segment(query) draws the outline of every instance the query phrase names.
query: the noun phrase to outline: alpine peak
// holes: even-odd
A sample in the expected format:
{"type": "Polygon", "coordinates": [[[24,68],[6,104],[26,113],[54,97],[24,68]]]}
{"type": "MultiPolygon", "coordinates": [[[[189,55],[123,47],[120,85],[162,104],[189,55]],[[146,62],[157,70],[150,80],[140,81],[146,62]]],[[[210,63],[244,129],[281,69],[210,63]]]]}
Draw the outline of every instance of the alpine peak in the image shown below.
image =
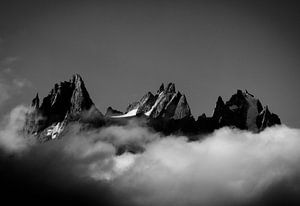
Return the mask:
{"type": "Polygon", "coordinates": [[[182,119],[191,116],[190,109],[185,96],[180,93],[175,91],[175,83],[169,83],[166,89],[162,83],[156,95],[154,95],[150,92],[148,92],[138,101],[133,102],[128,106],[124,115],[111,116],[112,118],[116,118],[131,117],[135,116],[138,114],[143,114],[150,117],[155,119],[159,118],[166,119],[182,119]]]}
{"type": "Polygon", "coordinates": [[[195,134],[211,132],[218,128],[228,126],[258,132],[266,128],[277,124],[281,124],[279,117],[275,114],[270,112],[268,106],[263,107],[260,101],[252,94],[247,91],[237,90],[228,101],[224,102],[220,95],[217,99],[215,108],[211,117],[207,116],[204,113],[195,120],[191,113],[191,110],[185,95],[179,91],[176,91],[174,82],[168,83],[166,87],[162,83],[155,95],[149,91],[144,94],[139,100],[135,101],[129,105],[124,113],[108,106],[105,116],[96,108],[86,88],[82,77],[78,74],[74,74],[69,81],[65,81],[54,85],[50,92],[43,100],[41,104],[37,93],[31,104],[33,111],[27,114],[26,122],[24,130],[28,134],[34,134],[43,140],[52,139],[58,137],[71,122],[78,122],[93,128],[102,126],[104,124],[118,124],[124,122],[131,118],[139,118],[144,117],[147,121],[147,125],[158,131],[169,133],[180,131],[195,134]]]}
{"type": "Polygon", "coordinates": [[[64,81],[54,85],[49,94],[45,97],[39,106],[39,99],[38,94],[32,101],[32,106],[35,110],[30,114],[29,114],[25,125],[25,129],[27,133],[43,133],[50,134],[51,138],[55,137],[51,132],[58,124],[61,131],[63,126],[69,121],[74,121],[74,120],[90,122],[96,120],[100,122],[103,116],[98,110],[95,106],[88,93],[85,87],[85,85],[80,75],[75,73],[69,81],[64,81]]]}

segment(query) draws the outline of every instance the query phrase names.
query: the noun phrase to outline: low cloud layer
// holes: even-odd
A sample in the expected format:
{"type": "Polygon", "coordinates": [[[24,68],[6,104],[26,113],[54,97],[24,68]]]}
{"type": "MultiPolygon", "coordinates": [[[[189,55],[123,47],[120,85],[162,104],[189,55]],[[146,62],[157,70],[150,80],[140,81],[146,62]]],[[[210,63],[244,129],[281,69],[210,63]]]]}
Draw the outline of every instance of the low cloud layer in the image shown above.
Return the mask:
{"type": "Polygon", "coordinates": [[[22,167],[22,171],[26,169],[34,179],[38,178],[49,188],[54,187],[58,190],[68,191],[69,194],[75,190],[86,198],[98,203],[105,201],[115,205],[249,205],[280,205],[284,204],[295,205],[299,204],[300,186],[300,130],[290,128],[285,125],[269,128],[258,134],[227,128],[220,129],[198,141],[189,142],[186,136],[164,136],[134,124],[123,126],[113,126],[86,132],[78,133],[78,125],[73,125],[63,139],[51,141],[43,144],[34,144],[16,133],[20,127],[21,129],[25,107],[16,107],[2,124],[0,135],[0,142],[2,150],[17,154],[21,154],[11,160],[17,168],[22,167]],[[141,153],[134,154],[126,152],[120,155],[116,155],[118,148],[129,145],[143,149],[141,153]]]}
{"type": "Polygon", "coordinates": [[[29,145],[33,144],[33,140],[31,138],[25,139],[22,134],[22,129],[24,125],[26,113],[30,111],[30,109],[22,105],[13,109],[9,114],[5,115],[0,123],[0,144],[3,151],[10,153],[19,153],[23,151],[24,150],[29,149],[29,145]]]}

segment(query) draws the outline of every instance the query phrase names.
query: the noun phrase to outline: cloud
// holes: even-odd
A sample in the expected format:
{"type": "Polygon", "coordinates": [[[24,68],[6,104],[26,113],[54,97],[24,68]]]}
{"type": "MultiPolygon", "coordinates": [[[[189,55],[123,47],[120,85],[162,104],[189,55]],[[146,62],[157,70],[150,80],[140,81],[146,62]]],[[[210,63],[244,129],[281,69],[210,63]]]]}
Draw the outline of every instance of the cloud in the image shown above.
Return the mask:
{"type": "Polygon", "coordinates": [[[31,139],[25,139],[21,132],[25,122],[25,117],[26,113],[30,111],[27,107],[23,106],[19,106],[15,108],[12,111],[4,117],[0,125],[0,143],[3,150],[10,153],[13,152],[20,152],[28,148],[29,144],[33,143],[31,139]]]}
{"type": "Polygon", "coordinates": [[[9,89],[9,87],[1,78],[0,76],[0,106],[6,101],[10,98],[9,89]]]}
{"type": "Polygon", "coordinates": [[[8,68],[3,69],[3,73],[8,74],[9,74],[13,71],[12,70],[10,67],[6,67],[8,68]]]}
{"type": "Polygon", "coordinates": [[[91,178],[97,181],[108,181],[112,186],[114,192],[123,194],[136,205],[196,205],[200,204],[207,205],[238,205],[257,200],[262,195],[270,190],[273,186],[300,174],[300,131],[283,126],[270,128],[258,134],[226,128],[218,130],[213,134],[200,141],[189,142],[187,137],[179,137],[171,136],[163,137],[144,128],[112,126],[88,135],[69,138],[65,145],[68,154],[72,154],[78,161],[81,168],[80,175],[91,178]],[[135,143],[145,148],[144,152],[139,154],[125,153],[119,156],[115,155],[115,143],[124,144],[135,143]]]}
{"type": "Polygon", "coordinates": [[[8,100],[13,96],[20,93],[22,89],[27,88],[25,87],[30,87],[32,86],[31,82],[27,79],[14,76],[11,71],[11,69],[9,70],[6,69],[1,72],[0,70],[0,106],[1,106],[8,100]]]}
{"type": "Polygon", "coordinates": [[[12,81],[13,85],[18,88],[29,87],[31,86],[31,82],[29,80],[22,78],[14,78],[12,81]]]}
{"type": "Polygon", "coordinates": [[[261,133],[257,134],[224,128],[217,131],[212,135],[201,141],[195,142],[188,142],[186,137],[167,137],[156,141],[148,145],[145,153],[138,155],[135,159],[135,163],[117,179],[114,185],[129,194],[138,205],[224,205],[241,204],[251,200],[255,200],[272,186],[300,173],[300,149],[300,131],[282,126],[268,129],[261,133]]]}
{"type": "Polygon", "coordinates": [[[14,137],[21,124],[19,119],[25,111],[24,107],[18,107],[6,119],[7,125],[1,128],[0,134],[8,134],[6,139],[0,141],[0,145],[3,149],[16,152],[23,151],[15,165],[22,171],[26,168],[26,173],[36,178],[40,177],[40,184],[46,182],[46,189],[53,188],[63,194],[78,193],[98,204],[105,199],[106,205],[187,205],[277,205],[295,205],[299,204],[300,184],[300,130],[290,128],[285,125],[269,128],[258,134],[229,128],[222,128],[198,141],[189,141],[187,136],[163,136],[148,129],[134,124],[122,126],[111,126],[96,130],[82,131],[78,134],[79,128],[76,124],[69,127],[66,135],[60,139],[41,144],[30,144],[14,137]],[[144,149],[135,154],[126,152],[120,155],[116,155],[119,148],[125,145],[133,145],[144,149]]]}
{"type": "Polygon", "coordinates": [[[1,62],[2,65],[8,66],[18,61],[20,58],[16,56],[10,56],[3,58],[1,62]]]}

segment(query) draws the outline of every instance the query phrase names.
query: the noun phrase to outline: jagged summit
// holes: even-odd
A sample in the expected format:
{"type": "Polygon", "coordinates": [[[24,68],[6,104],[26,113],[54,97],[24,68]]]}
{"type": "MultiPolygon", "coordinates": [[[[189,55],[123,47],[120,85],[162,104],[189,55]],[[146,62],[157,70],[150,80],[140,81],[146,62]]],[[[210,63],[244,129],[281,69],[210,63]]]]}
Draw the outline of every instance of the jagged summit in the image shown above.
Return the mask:
{"type": "Polygon", "coordinates": [[[36,96],[32,101],[31,107],[34,109],[38,109],[39,107],[39,102],[40,102],[38,93],[37,92],[36,96]]]}
{"type": "MultiPolygon", "coordinates": [[[[268,120],[263,120],[262,116],[263,108],[261,102],[246,90],[243,93],[242,90],[237,90],[236,94],[232,95],[232,96],[225,104],[220,96],[218,100],[212,117],[218,126],[216,127],[230,126],[234,126],[241,129],[245,129],[250,130],[256,132],[264,129],[266,124],[261,121],[267,121],[269,127],[276,124],[280,124],[280,121],[277,115],[273,114],[266,114],[268,120]]],[[[266,109],[264,113],[268,113],[266,109]]]]}
{"type": "Polygon", "coordinates": [[[166,93],[175,93],[175,84],[173,83],[169,83],[166,89],[165,90],[166,93]]]}
{"type": "Polygon", "coordinates": [[[164,84],[163,82],[157,91],[158,94],[162,92],[163,90],[164,92],[164,84]]]}
{"type": "Polygon", "coordinates": [[[206,133],[211,132],[218,128],[226,126],[234,127],[255,132],[259,132],[266,128],[277,124],[281,124],[279,117],[275,114],[270,112],[268,106],[263,107],[260,101],[252,94],[247,91],[237,90],[228,101],[224,101],[221,96],[218,97],[212,117],[204,114],[198,117],[196,121],[192,115],[191,110],[185,95],[179,91],[176,91],[175,83],[168,83],[166,87],[163,82],[154,95],[151,91],[146,92],[138,101],[135,101],[129,105],[124,113],[115,109],[108,107],[104,116],[95,106],[85,86],[83,79],[79,74],[75,74],[69,80],[55,84],[48,94],[41,102],[38,93],[33,99],[31,104],[33,111],[27,115],[24,131],[28,134],[33,134],[42,139],[53,139],[60,135],[71,122],[78,122],[82,125],[88,125],[88,127],[96,128],[100,127],[104,124],[116,124],[123,123],[132,118],[144,118],[147,125],[157,131],[168,133],[180,132],[193,134],[206,133]]]}
{"type": "Polygon", "coordinates": [[[49,95],[44,98],[40,108],[39,107],[40,111],[47,115],[51,115],[56,114],[60,120],[62,118],[68,113],[70,115],[75,116],[79,114],[84,111],[91,109],[95,105],[91,99],[83,81],[79,74],[75,74],[69,81],[60,82],[59,84],[55,84],[53,89],[50,91],[49,95]]]}
{"type": "Polygon", "coordinates": [[[187,102],[186,97],[179,92],[180,91],[176,92],[174,83],[169,83],[165,88],[163,82],[158,90],[156,95],[154,95],[150,92],[147,92],[141,99],[130,104],[127,108],[125,114],[121,115],[112,115],[111,118],[117,118],[132,117],[137,115],[142,114],[151,118],[175,119],[182,119],[191,116],[190,108],[187,102]]]}
{"type": "Polygon", "coordinates": [[[93,119],[97,119],[98,120],[103,118],[103,115],[96,108],[93,102],[90,97],[83,80],[79,74],[74,74],[69,81],[59,82],[61,83],[56,83],[47,96],[42,101],[41,105],[39,105],[39,99],[38,94],[32,101],[32,107],[35,109],[27,119],[26,125],[26,129],[28,133],[40,133],[45,130],[47,130],[45,133],[53,136],[52,130],[48,128],[58,126],[61,130],[68,121],[89,121],[93,119]]]}

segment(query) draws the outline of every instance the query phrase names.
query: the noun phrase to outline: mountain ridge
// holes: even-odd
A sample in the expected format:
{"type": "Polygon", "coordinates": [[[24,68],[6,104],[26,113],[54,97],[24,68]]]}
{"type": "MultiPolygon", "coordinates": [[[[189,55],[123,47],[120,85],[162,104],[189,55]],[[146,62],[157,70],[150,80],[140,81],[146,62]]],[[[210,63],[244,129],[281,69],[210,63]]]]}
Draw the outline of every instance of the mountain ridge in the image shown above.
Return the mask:
{"type": "Polygon", "coordinates": [[[195,119],[192,113],[186,96],[181,92],[176,90],[175,84],[171,82],[166,86],[162,83],[155,94],[149,91],[138,100],[132,102],[124,112],[116,110],[109,106],[104,116],[97,108],[90,97],[83,80],[79,74],[74,74],[70,80],[61,82],[54,85],[47,96],[40,102],[38,94],[34,97],[31,104],[32,112],[27,114],[24,130],[27,135],[34,135],[43,141],[57,138],[64,130],[69,123],[77,122],[89,128],[99,128],[105,125],[118,124],[125,124],[128,119],[134,118],[146,120],[146,125],[157,131],[167,134],[175,133],[192,134],[199,134],[212,132],[216,129],[226,126],[235,127],[239,129],[255,132],[260,132],[266,128],[277,124],[281,124],[280,118],[275,114],[269,111],[268,106],[263,106],[261,102],[246,90],[244,92],[238,89],[236,93],[232,95],[228,101],[224,102],[221,96],[218,97],[212,116],[207,116],[204,113],[195,119]]]}

